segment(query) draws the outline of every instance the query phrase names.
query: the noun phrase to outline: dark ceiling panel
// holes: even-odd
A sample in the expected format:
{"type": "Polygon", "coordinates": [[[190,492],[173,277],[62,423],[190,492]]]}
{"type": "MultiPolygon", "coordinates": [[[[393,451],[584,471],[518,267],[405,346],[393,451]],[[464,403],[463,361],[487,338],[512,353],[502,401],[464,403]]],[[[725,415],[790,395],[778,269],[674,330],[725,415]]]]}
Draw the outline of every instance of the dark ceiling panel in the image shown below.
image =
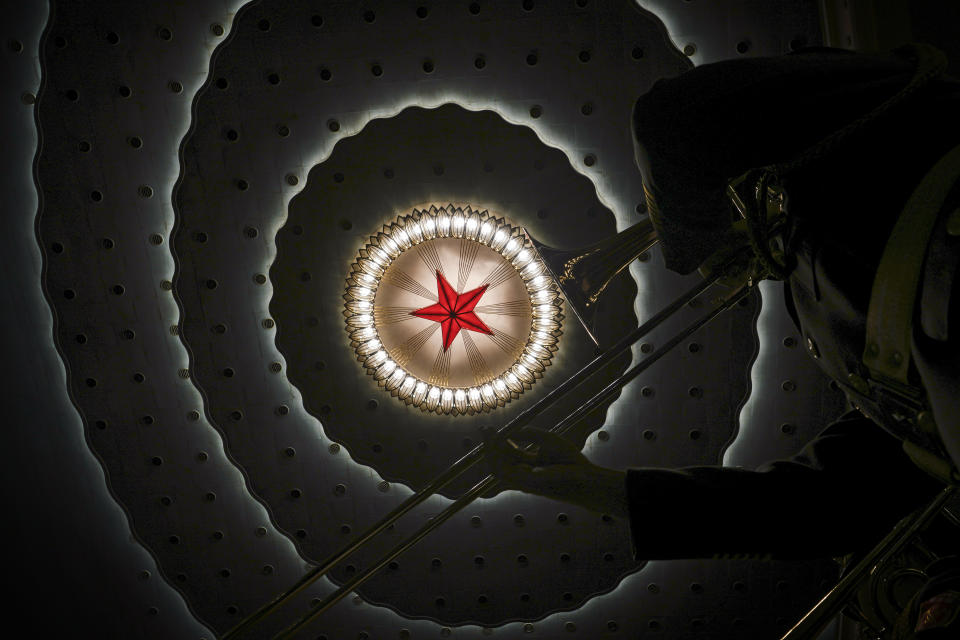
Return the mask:
{"type": "MultiPolygon", "coordinates": [[[[44,288],[56,319],[55,343],[68,367],[70,396],[85,421],[86,434],[134,531],[195,614],[221,632],[300,576],[304,557],[318,560],[383,513],[475,440],[479,423],[497,423],[530,399],[478,416],[432,417],[395,403],[365,375],[341,332],[316,343],[338,361],[336,382],[289,376],[297,346],[274,340],[288,322],[269,307],[284,281],[274,278],[275,236],[295,219],[327,233],[316,246],[332,253],[316,284],[333,329],[348,268],[365,239],[416,203],[454,201],[497,210],[553,246],[580,245],[640,220],[642,197],[629,136],[629,107],[652,82],[689,66],[656,18],[628,2],[560,1],[423,4],[409,3],[254,3],[240,11],[234,29],[223,5],[55,5],[41,53],[45,79],[36,107],[42,146],[35,173],[42,201],[37,230],[45,263],[44,288]],[[335,425],[311,399],[315,383],[354,410],[350,422],[428,430],[414,439],[335,425]],[[430,464],[416,465],[412,443],[430,440],[430,464]],[[385,188],[379,144],[397,179],[385,188]],[[196,246],[196,232],[211,222],[205,247],[196,246]],[[213,378],[232,364],[238,361],[231,381],[213,378]],[[341,188],[327,177],[346,175],[341,188]]],[[[431,637],[480,633],[475,624],[498,637],[641,634],[719,638],[772,634],[810,602],[829,566],[737,561],[661,562],[635,572],[623,524],[557,503],[511,493],[477,502],[361,591],[363,597],[344,602],[311,627],[310,637],[431,637]]],[[[791,452],[839,406],[801,351],[771,288],[754,334],[757,301],[737,309],[631,384],[605,414],[583,424],[577,436],[592,460],[613,467],[715,463],[743,426],[726,462],[746,465],[791,452]]],[[[815,14],[810,3],[779,3],[776,15],[747,3],[727,7],[680,1],[651,3],[693,62],[743,54],[779,53],[804,39],[815,43],[815,14]]],[[[656,252],[630,268],[604,311],[606,340],[672,299],[688,282],[665,271],[656,252]]],[[[569,316],[552,372],[559,380],[593,349],[569,316]]],[[[449,503],[437,496],[393,532],[398,536],[449,503]]],[[[164,637],[169,627],[149,622],[124,636],[164,637]]],[[[321,580],[286,617],[332,586],[321,580]]],[[[151,620],[190,625],[163,607],[151,620]]]]}
{"type": "Polygon", "coordinates": [[[166,241],[173,222],[169,199],[178,142],[188,126],[184,88],[193,85],[214,36],[209,25],[226,19],[222,7],[206,6],[181,15],[162,3],[143,14],[138,7],[118,2],[91,13],[85,5],[66,3],[52,7],[51,23],[41,44],[43,83],[36,112],[41,143],[35,170],[41,201],[36,235],[45,253],[44,288],[55,314],[54,341],[67,356],[68,390],[85,423],[87,441],[105,469],[111,490],[130,518],[134,534],[160,561],[161,572],[206,622],[223,628],[239,609],[262,601],[299,573],[301,562],[290,544],[271,527],[265,510],[251,498],[216,433],[202,422],[202,397],[189,382],[187,359],[177,337],[178,314],[168,286],[175,268],[166,241]]]}

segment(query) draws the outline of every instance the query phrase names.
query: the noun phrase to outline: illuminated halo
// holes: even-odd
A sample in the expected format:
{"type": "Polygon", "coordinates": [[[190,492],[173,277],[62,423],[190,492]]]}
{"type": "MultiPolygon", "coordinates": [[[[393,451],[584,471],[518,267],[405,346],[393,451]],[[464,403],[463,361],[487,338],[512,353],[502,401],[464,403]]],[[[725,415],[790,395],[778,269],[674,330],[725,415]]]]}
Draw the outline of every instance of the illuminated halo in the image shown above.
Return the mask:
{"type": "Polygon", "coordinates": [[[416,210],[389,223],[360,250],[345,287],[345,326],[358,359],[374,379],[394,396],[425,411],[457,415],[472,414],[502,406],[531,387],[549,365],[561,334],[563,298],[522,230],[484,211],[452,206],[416,210]]]}

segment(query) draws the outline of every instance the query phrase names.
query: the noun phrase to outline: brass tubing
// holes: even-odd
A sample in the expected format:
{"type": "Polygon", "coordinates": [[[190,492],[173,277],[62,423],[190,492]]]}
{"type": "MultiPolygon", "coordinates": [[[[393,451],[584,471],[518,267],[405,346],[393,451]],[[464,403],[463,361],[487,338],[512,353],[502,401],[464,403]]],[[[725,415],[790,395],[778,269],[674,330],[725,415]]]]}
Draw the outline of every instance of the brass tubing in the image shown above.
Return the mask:
{"type": "Polygon", "coordinates": [[[319,603],[307,614],[275,636],[272,640],[286,640],[349,594],[353,589],[366,581],[391,561],[413,546],[444,522],[470,504],[478,497],[499,483],[491,474],[475,485],[438,514],[429,520],[411,536],[393,548],[377,563],[345,583],[319,603]]]}
{"type": "Polygon", "coordinates": [[[861,581],[874,571],[874,567],[882,565],[898,552],[938,513],[953,494],[955,487],[949,485],[925,508],[917,511],[900,521],[888,535],[865,556],[792,628],[780,640],[813,640],[825,625],[839,613],[858,587],[861,581]]]}
{"type": "Polygon", "coordinates": [[[579,320],[593,343],[599,344],[589,321],[589,311],[614,277],[626,268],[644,252],[650,249],[658,240],[651,221],[646,219],[615,235],[584,248],[571,250],[561,250],[543,244],[531,236],[526,234],[555,281],[560,287],[567,302],[568,311],[579,320]]]}
{"type": "Polygon", "coordinates": [[[558,423],[558,427],[565,427],[573,424],[595,408],[634,379],[641,373],[684,340],[703,326],[731,307],[749,294],[753,287],[749,285],[743,285],[719,304],[674,336],[663,345],[652,352],[639,363],[628,370],[597,393],[558,423]]]}
{"type": "MultiPolygon", "coordinates": [[[[280,632],[273,640],[285,640],[344,598],[352,590],[365,582],[384,566],[410,548],[451,517],[498,483],[494,475],[488,475],[436,516],[428,521],[411,536],[394,547],[374,565],[354,577],[325,598],[299,620],[280,632]]],[[[690,335],[745,297],[752,289],[752,285],[744,285],[684,329],[670,340],[609,384],[548,431],[562,435],[587,413],[648,368],[690,335]]],[[[508,427],[504,426],[495,437],[503,437],[508,427]]]]}
{"type": "MultiPolygon", "coordinates": [[[[463,473],[482,458],[484,445],[481,443],[462,457],[336,553],[330,556],[303,576],[291,587],[271,600],[226,633],[222,640],[231,640],[263,619],[325,574],[334,566],[356,551],[390,525],[463,473]]],[[[537,416],[635,343],[662,323],[674,313],[714,284],[724,274],[722,269],[701,281],[608,349],[596,357],[558,386],[498,430],[495,437],[504,437],[530,422],[537,416]]]]}
{"type": "Polygon", "coordinates": [[[394,522],[431,496],[438,490],[467,470],[482,457],[482,445],[477,446],[448,468],[374,524],[336,553],[330,556],[303,576],[291,587],[279,595],[245,619],[223,636],[223,640],[234,638],[260,621],[328,572],[334,566],[356,551],[394,522]]]}

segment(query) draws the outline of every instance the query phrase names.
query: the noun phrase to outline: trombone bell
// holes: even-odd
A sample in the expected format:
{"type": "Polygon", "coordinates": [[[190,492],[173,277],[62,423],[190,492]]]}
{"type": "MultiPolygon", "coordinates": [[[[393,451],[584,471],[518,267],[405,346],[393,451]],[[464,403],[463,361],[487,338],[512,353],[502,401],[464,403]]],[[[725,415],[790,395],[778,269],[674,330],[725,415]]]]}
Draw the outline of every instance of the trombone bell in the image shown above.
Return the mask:
{"type": "Polygon", "coordinates": [[[569,308],[580,322],[593,342],[599,344],[593,328],[597,301],[611,280],[641,254],[650,249],[657,241],[656,233],[650,220],[646,219],[615,235],[584,248],[568,250],[557,249],[540,242],[524,230],[525,234],[563,293],[569,308]]]}

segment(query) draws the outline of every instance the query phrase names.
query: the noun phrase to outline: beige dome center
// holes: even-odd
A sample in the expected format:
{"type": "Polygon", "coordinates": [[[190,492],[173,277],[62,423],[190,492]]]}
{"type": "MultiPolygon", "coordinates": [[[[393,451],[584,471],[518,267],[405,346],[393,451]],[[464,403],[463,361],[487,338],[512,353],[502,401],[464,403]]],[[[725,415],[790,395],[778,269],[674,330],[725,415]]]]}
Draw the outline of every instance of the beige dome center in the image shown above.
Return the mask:
{"type": "Polygon", "coordinates": [[[549,365],[561,334],[562,300],[542,261],[521,229],[481,211],[453,206],[414,211],[387,225],[361,250],[348,278],[345,296],[346,327],[360,362],[381,386],[403,401],[429,411],[461,416],[502,406],[529,388],[549,365]]]}
{"type": "Polygon", "coordinates": [[[519,272],[499,253],[476,241],[462,238],[435,238],[421,243],[403,252],[385,270],[374,300],[373,319],[384,348],[390,357],[411,375],[440,387],[466,388],[486,383],[507,371],[522,353],[532,326],[532,307],[527,289],[519,272]],[[413,315],[414,311],[436,304],[438,300],[438,270],[458,294],[485,287],[473,311],[491,333],[462,328],[445,349],[441,322],[413,315]]]}

